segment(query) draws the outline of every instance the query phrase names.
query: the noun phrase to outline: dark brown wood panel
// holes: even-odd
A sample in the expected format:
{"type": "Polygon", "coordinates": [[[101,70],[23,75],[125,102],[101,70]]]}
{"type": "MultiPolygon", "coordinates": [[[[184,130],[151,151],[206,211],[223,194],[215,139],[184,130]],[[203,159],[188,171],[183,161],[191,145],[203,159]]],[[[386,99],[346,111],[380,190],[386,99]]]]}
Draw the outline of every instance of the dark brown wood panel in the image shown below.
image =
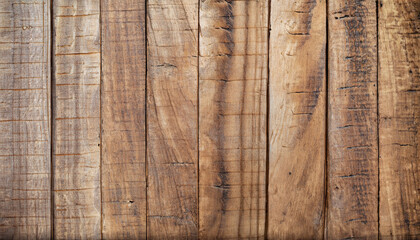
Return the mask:
{"type": "Polygon", "coordinates": [[[145,1],[124,0],[122,1],[102,0],[101,4],[102,30],[102,83],[101,87],[102,109],[102,229],[103,239],[144,239],[146,235],[146,191],[145,144],[146,140],[145,129],[145,108],[146,62],[145,39],[145,1]]]}
{"type": "Polygon", "coordinates": [[[328,73],[328,168],[328,185],[326,237],[332,239],[342,239],[359,238],[376,239],[378,235],[378,138],[377,127],[377,32],[376,2],[372,0],[362,1],[350,0],[328,1],[329,40],[328,59],[329,66],[328,73]]]}
{"type": "Polygon", "coordinates": [[[197,172],[198,164],[197,134],[198,128],[197,113],[198,66],[198,0],[147,0],[147,36],[148,40],[147,53],[147,163],[148,170],[147,219],[147,234],[149,238],[173,239],[178,238],[189,239],[198,237],[198,176],[197,172]]]}
{"type": "Polygon", "coordinates": [[[268,224],[268,239],[322,239],[324,226],[325,167],[326,155],[325,149],[326,133],[326,35],[327,28],[326,20],[326,0],[316,0],[286,1],[274,0],[271,7],[270,60],[269,137],[270,151],[269,159],[268,224]]]}
{"type": "Polygon", "coordinates": [[[0,2],[0,239],[48,239],[51,235],[51,191],[50,126],[50,6],[48,0],[32,1],[23,1],[5,0],[0,2]]]}
{"type": "Polygon", "coordinates": [[[264,237],[266,193],[265,185],[266,179],[266,139],[267,87],[267,66],[268,1],[227,1],[209,0],[201,1],[200,12],[200,112],[199,123],[200,131],[199,135],[200,145],[200,206],[199,210],[200,218],[200,237],[206,239],[241,239],[255,239],[264,237]]]}
{"type": "Polygon", "coordinates": [[[420,237],[420,173],[419,169],[420,151],[420,135],[419,131],[420,113],[420,21],[419,17],[420,9],[420,1],[389,0],[380,2],[379,7],[379,107],[380,124],[379,126],[380,144],[380,235],[382,239],[415,239],[420,237]]]}

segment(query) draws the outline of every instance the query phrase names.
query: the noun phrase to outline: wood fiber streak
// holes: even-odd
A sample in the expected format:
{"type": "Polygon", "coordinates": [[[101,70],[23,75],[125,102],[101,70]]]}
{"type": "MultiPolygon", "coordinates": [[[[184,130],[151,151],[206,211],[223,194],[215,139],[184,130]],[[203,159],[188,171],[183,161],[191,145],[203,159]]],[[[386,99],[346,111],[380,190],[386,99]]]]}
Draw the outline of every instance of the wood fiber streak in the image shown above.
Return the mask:
{"type": "Polygon", "coordinates": [[[269,180],[268,239],[319,239],[323,238],[324,220],[324,200],[325,178],[324,171],[326,156],[325,150],[326,130],[326,45],[326,0],[314,0],[286,1],[272,0],[271,17],[270,50],[270,98],[269,141],[270,147],[269,180]]]}
{"type": "Polygon", "coordinates": [[[198,50],[198,0],[149,0],[147,6],[147,36],[148,40],[147,61],[148,74],[147,81],[147,133],[148,198],[147,225],[148,238],[156,239],[195,239],[198,235],[198,201],[197,170],[198,166],[197,133],[198,129],[197,118],[197,106],[198,68],[197,64],[198,50]]]}
{"type": "Polygon", "coordinates": [[[420,173],[419,169],[420,151],[420,127],[420,21],[419,17],[420,9],[420,1],[389,0],[379,3],[379,109],[380,123],[379,128],[380,146],[380,234],[382,239],[415,239],[420,237],[420,173]]]}
{"type": "Polygon", "coordinates": [[[50,49],[49,0],[27,1],[1,0],[0,5],[0,239],[49,239],[51,232],[50,165],[50,49]]]}
{"type": "Polygon", "coordinates": [[[329,89],[328,132],[328,196],[326,236],[331,239],[360,238],[366,239],[377,239],[378,231],[378,149],[377,114],[377,45],[376,4],[374,0],[338,0],[329,2],[328,10],[329,32],[329,70],[328,85],[329,89]]]}
{"type": "Polygon", "coordinates": [[[267,77],[268,0],[238,1],[227,1],[209,0],[201,1],[200,16],[200,114],[199,121],[200,131],[199,135],[200,145],[200,205],[199,209],[200,219],[200,236],[204,239],[224,239],[228,238],[245,239],[251,239],[264,238],[265,214],[266,151],[267,77]]]}
{"type": "Polygon", "coordinates": [[[124,0],[117,3],[111,0],[102,0],[101,6],[102,28],[102,148],[102,199],[103,239],[146,239],[146,183],[145,160],[145,85],[146,81],[145,74],[146,67],[145,36],[145,1],[124,0]]]}
{"type": "Polygon", "coordinates": [[[54,43],[53,120],[53,136],[54,204],[54,238],[59,239],[101,239],[101,206],[100,183],[100,47],[99,0],[54,0],[53,4],[54,24],[54,43]]]}

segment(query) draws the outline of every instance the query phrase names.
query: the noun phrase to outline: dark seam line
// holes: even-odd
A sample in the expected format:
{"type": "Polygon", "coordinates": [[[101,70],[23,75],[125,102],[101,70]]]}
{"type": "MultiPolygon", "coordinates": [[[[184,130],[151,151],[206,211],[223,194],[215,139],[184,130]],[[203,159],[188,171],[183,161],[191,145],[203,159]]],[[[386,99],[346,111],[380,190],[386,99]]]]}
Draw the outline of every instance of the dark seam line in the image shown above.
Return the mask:
{"type": "Polygon", "coordinates": [[[271,21],[271,7],[272,1],[270,0],[268,2],[268,18],[267,25],[268,23],[267,32],[267,72],[266,95],[266,174],[265,193],[266,197],[265,210],[265,222],[264,235],[264,239],[268,239],[269,215],[268,217],[269,211],[269,165],[270,159],[269,155],[270,151],[270,139],[269,135],[270,131],[269,125],[270,119],[270,43],[271,21]]]}
{"type": "Polygon", "coordinates": [[[102,57],[103,46],[102,31],[102,1],[100,1],[99,4],[99,31],[100,37],[99,35],[100,41],[100,78],[99,93],[100,117],[100,134],[99,132],[100,140],[100,163],[99,167],[100,173],[100,202],[101,214],[100,219],[101,223],[100,224],[101,231],[100,235],[102,240],[103,238],[103,196],[102,189],[103,185],[102,172],[103,174],[102,167],[103,156],[102,152],[103,148],[102,145],[102,140],[103,124],[102,113],[103,109],[102,104],[102,97],[103,90],[102,92],[103,84],[103,78],[102,57]]]}
{"type": "Polygon", "coordinates": [[[55,215],[54,208],[55,210],[54,191],[54,160],[53,156],[54,152],[54,107],[55,85],[55,80],[54,73],[55,75],[54,66],[55,66],[54,61],[54,33],[53,35],[54,29],[54,20],[53,13],[54,15],[53,8],[54,8],[53,1],[55,0],[51,0],[50,4],[50,30],[49,34],[50,42],[50,77],[49,81],[50,87],[50,112],[51,110],[50,119],[50,179],[50,209],[51,229],[50,238],[54,240],[54,219],[55,215]]]}
{"type": "Polygon", "coordinates": [[[329,153],[328,146],[329,141],[328,137],[329,129],[329,101],[329,60],[329,23],[328,0],[326,2],[326,35],[325,44],[326,44],[325,51],[325,150],[324,180],[324,206],[323,213],[324,217],[323,222],[324,220],[323,227],[324,227],[323,234],[323,240],[328,238],[327,232],[327,228],[328,198],[328,157],[329,153]]]}
{"type": "Polygon", "coordinates": [[[146,239],[148,238],[148,183],[148,122],[147,113],[148,107],[147,103],[148,95],[148,23],[147,25],[148,19],[148,4],[147,0],[145,0],[145,8],[144,35],[145,60],[145,78],[144,105],[144,109],[145,109],[144,113],[145,141],[145,179],[146,187],[145,191],[146,211],[145,215],[146,215],[145,229],[146,239]]]}
{"type": "Polygon", "coordinates": [[[200,239],[200,146],[200,140],[199,136],[200,130],[200,120],[200,85],[200,37],[201,29],[200,22],[201,2],[202,1],[198,0],[198,17],[197,15],[198,20],[197,41],[197,96],[197,220],[198,224],[197,229],[197,238],[200,239]]]}
{"type": "Polygon", "coordinates": [[[378,198],[377,207],[378,229],[378,234],[377,238],[380,239],[380,149],[379,128],[380,121],[379,106],[379,7],[378,0],[376,0],[376,33],[377,31],[376,40],[376,53],[377,55],[376,78],[377,108],[377,149],[378,179],[378,184],[377,182],[378,190],[378,198]]]}

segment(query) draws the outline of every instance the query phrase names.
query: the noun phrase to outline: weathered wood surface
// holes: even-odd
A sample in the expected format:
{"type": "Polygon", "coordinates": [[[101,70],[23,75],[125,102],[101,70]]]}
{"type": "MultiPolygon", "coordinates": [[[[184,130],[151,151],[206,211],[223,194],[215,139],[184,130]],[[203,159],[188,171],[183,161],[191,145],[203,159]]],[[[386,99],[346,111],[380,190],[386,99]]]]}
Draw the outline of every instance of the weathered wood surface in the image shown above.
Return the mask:
{"type": "Polygon", "coordinates": [[[269,125],[269,141],[270,153],[269,157],[268,226],[268,239],[322,239],[324,226],[324,198],[325,180],[324,171],[326,155],[325,151],[326,129],[326,55],[326,1],[322,0],[282,1],[276,0],[272,2],[271,15],[270,52],[269,125]]]}
{"type": "Polygon", "coordinates": [[[328,2],[329,41],[328,60],[328,100],[329,104],[328,115],[328,185],[326,237],[332,239],[359,238],[377,239],[378,231],[378,148],[377,115],[377,45],[376,3],[372,0],[364,1],[356,1],[338,0],[328,2]]]}
{"type": "Polygon", "coordinates": [[[53,36],[54,40],[53,57],[54,76],[53,83],[53,146],[54,233],[55,239],[101,239],[101,205],[100,182],[100,47],[99,0],[54,0],[53,5],[54,29],[53,36]]]}
{"type": "Polygon", "coordinates": [[[48,239],[51,234],[50,169],[50,49],[49,0],[32,2],[24,1],[2,0],[0,4],[0,239],[48,239]]]}
{"type": "Polygon", "coordinates": [[[200,237],[212,239],[239,238],[264,238],[266,193],[265,188],[266,174],[266,157],[267,67],[268,1],[225,1],[209,0],[200,2],[200,69],[199,73],[200,83],[200,112],[199,123],[200,131],[199,135],[200,145],[200,205],[199,209],[200,221],[200,237]]]}
{"type": "Polygon", "coordinates": [[[147,59],[147,148],[148,188],[147,233],[149,238],[196,238],[198,234],[198,144],[197,140],[198,128],[197,112],[198,65],[198,0],[148,0],[147,5],[147,36],[148,40],[147,59]]]}
{"type": "Polygon", "coordinates": [[[102,31],[102,89],[101,94],[102,104],[102,222],[104,239],[146,239],[146,204],[145,131],[145,87],[146,83],[145,18],[145,1],[138,1],[128,0],[120,1],[116,4],[110,0],[101,0],[102,31]]]}
{"type": "Polygon", "coordinates": [[[379,92],[379,109],[380,123],[379,127],[380,161],[380,233],[381,239],[415,239],[420,237],[420,173],[419,169],[420,151],[420,136],[419,132],[420,112],[420,26],[419,14],[420,10],[420,1],[389,0],[381,2],[379,6],[379,92]]]}
{"type": "Polygon", "coordinates": [[[268,0],[0,0],[0,239],[263,239],[416,239],[420,237],[419,193],[420,43],[420,0],[296,0],[290,1],[268,0]]]}

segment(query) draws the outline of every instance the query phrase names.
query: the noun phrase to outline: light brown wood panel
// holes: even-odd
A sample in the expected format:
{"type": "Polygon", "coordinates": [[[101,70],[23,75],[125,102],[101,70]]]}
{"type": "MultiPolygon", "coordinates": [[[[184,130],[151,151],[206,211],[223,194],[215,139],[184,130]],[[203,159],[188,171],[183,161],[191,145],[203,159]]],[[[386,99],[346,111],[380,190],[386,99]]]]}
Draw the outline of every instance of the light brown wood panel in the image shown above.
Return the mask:
{"type": "Polygon", "coordinates": [[[99,0],[55,0],[53,4],[54,30],[54,49],[53,64],[54,70],[53,93],[53,133],[54,209],[54,238],[59,239],[101,239],[101,205],[100,182],[100,37],[99,0]]]}
{"type": "Polygon", "coordinates": [[[247,238],[263,238],[265,225],[266,165],[267,60],[268,8],[268,1],[264,0],[250,1],[227,1],[209,0],[201,1],[200,12],[200,90],[199,94],[200,102],[199,132],[200,150],[200,172],[199,176],[200,190],[199,196],[200,236],[204,239],[247,238]]]}
{"type": "Polygon", "coordinates": [[[379,81],[379,110],[380,122],[379,129],[380,143],[379,147],[380,151],[380,234],[382,239],[414,239],[420,236],[420,173],[419,169],[420,151],[420,136],[419,132],[420,112],[420,35],[419,31],[420,27],[419,13],[420,9],[420,1],[389,0],[381,2],[379,6],[379,81]]]}
{"type": "Polygon", "coordinates": [[[146,81],[145,20],[145,1],[124,0],[117,3],[111,0],[101,0],[102,31],[102,89],[101,93],[102,103],[102,209],[103,239],[146,239],[146,195],[145,148],[145,85],[146,81]]]}
{"type": "Polygon", "coordinates": [[[365,1],[347,0],[328,1],[329,43],[328,61],[329,65],[328,84],[329,107],[328,116],[328,193],[326,236],[331,239],[358,238],[376,239],[378,234],[378,149],[377,116],[377,45],[376,1],[372,0],[365,1]]]}
{"type": "Polygon", "coordinates": [[[326,0],[313,0],[287,1],[273,0],[271,10],[270,57],[270,98],[269,141],[270,153],[269,157],[268,226],[268,239],[322,239],[324,223],[325,169],[326,153],[325,149],[326,131],[326,33],[327,27],[326,20],[326,0]]]}
{"type": "Polygon", "coordinates": [[[198,178],[197,171],[198,166],[197,133],[198,129],[197,118],[198,56],[198,0],[148,0],[147,5],[147,36],[148,40],[147,59],[147,132],[148,201],[147,224],[147,234],[149,238],[169,239],[178,238],[196,238],[198,234],[198,213],[197,182],[198,178]]]}
{"type": "Polygon", "coordinates": [[[50,12],[49,0],[37,1],[21,1],[5,0],[0,2],[0,239],[49,239],[51,235],[51,204],[50,179],[51,175],[50,144],[50,12]]]}

